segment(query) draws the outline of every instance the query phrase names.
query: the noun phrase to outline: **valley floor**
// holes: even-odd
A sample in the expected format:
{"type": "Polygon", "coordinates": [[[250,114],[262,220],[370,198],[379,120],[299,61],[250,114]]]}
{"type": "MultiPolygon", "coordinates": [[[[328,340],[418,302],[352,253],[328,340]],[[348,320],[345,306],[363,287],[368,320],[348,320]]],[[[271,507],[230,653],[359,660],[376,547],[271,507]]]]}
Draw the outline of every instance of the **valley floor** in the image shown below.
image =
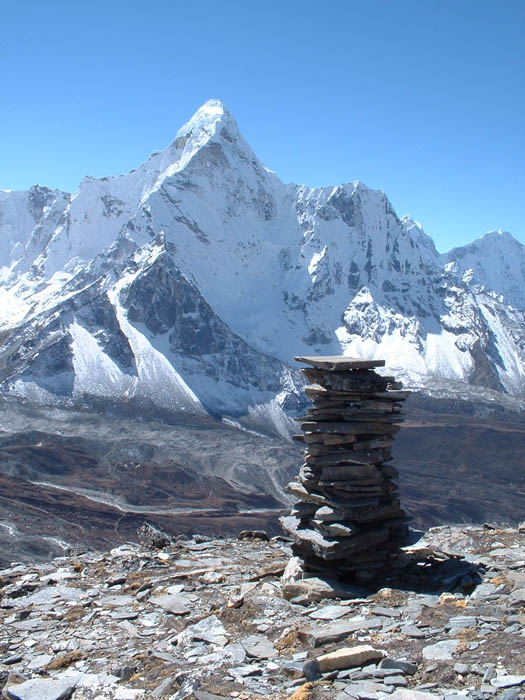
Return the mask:
{"type": "MultiPolygon", "coordinates": [[[[297,475],[303,458],[302,447],[288,440],[248,432],[209,417],[173,416],[163,422],[134,415],[44,407],[0,397],[0,565],[6,565],[14,558],[27,561],[45,560],[68,551],[68,547],[104,550],[135,538],[136,529],[147,519],[174,535],[235,536],[242,528],[265,529],[271,534],[280,533],[279,516],[289,511],[290,501],[282,487],[297,475]]],[[[449,523],[503,522],[514,526],[522,520],[525,489],[525,414],[487,405],[431,399],[413,394],[408,401],[406,420],[394,443],[394,463],[399,469],[402,504],[417,528],[449,523]]]]}

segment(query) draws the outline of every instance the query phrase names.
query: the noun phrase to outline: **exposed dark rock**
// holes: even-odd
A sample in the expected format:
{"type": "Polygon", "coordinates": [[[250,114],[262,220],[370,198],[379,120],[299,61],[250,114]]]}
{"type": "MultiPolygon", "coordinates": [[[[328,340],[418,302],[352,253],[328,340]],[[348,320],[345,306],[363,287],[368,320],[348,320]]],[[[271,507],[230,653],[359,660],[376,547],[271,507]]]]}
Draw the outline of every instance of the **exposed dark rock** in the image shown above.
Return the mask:
{"type": "Polygon", "coordinates": [[[170,545],[171,541],[169,536],[164,533],[145,521],[137,531],[137,536],[140,543],[153,549],[162,549],[170,545]]]}

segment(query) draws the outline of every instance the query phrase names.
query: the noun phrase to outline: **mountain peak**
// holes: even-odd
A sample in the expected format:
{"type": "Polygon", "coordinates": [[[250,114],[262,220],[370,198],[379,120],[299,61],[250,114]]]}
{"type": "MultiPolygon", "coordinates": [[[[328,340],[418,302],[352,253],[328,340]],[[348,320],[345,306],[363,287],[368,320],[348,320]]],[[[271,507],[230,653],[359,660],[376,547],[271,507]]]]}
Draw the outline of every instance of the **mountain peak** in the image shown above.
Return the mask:
{"type": "Polygon", "coordinates": [[[426,233],[421,223],[417,221],[407,214],[406,214],[399,219],[404,229],[415,243],[419,246],[422,252],[425,251],[426,255],[437,262],[439,255],[435,247],[433,240],[430,235],[426,233]]]}
{"type": "Polygon", "coordinates": [[[220,100],[214,99],[210,99],[201,106],[190,119],[177,133],[177,138],[183,137],[188,137],[199,132],[205,132],[209,137],[217,132],[219,126],[226,127],[229,132],[238,132],[238,128],[235,120],[227,108],[220,100]]]}
{"type": "Polygon", "coordinates": [[[516,241],[516,239],[508,232],[501,229],[493,230],[486,233],[482,238],[488,240],[499,240],[516,241]]]}
{"type": "Polygon", "coordinates": [[[516,249],[523,250],[523,245],[510,233],[501,229],[486,232],[484,235],[465,245],[456,247],[449,251],[448,256],[451,257],[455,255],[464,255],[463,251],[467,251],[481,248],[486,249],[488,245],[490,250],[495,247],[499,250],[502,245],[509,245],[516,249]]]}

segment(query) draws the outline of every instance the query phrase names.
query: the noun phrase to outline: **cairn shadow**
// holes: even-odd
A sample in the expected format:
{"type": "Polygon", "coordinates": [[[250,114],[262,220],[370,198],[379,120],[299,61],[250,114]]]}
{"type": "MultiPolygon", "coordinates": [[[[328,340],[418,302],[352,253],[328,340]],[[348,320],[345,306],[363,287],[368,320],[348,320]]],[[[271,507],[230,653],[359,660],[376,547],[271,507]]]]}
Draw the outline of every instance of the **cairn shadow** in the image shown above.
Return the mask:
{"type": "Polygon", "coordinates": [[[466,560],[461,554],[444,551],[426,544],[418,547],[418,543],[423,537],[425,533],[411,530],[408,540],[398,551],[391,552],[391,566],[376,579],[365,586],[375,593],[382,588],[387,587],[396,590],[408,591],[420,594],[439,595],[443,593],[460,593],[466,596],[471,595],[482,581],[486,568],[481,564],[466,560]]]}
{"type": "Polygon", "coordinates": [[[414,555],[409,554],[405,565],[401,568],[395,568],[390,575],[384,576],[378,588],[385,586],[395,589],[414,592],[421,594],[440,595],[445,592],[471,595],[482,581],[485,568],[481,565],[469,562],[457,556],[451,555],[444,556],[431,554],[422,558],[414,555]]]}

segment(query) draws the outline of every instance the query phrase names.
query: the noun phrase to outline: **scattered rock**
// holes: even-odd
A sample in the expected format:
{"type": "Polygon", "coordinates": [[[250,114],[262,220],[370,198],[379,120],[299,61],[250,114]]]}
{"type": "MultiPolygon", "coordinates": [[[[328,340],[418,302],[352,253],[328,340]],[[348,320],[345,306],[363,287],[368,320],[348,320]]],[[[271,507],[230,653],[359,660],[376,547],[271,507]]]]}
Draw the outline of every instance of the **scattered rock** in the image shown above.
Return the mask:
{"type": "Polygon", "coordinates": [[[168,694],[173,688],[175,681],[175,677],[168,677],[163,680],[150,694],[155,698],[161,698],[168,694]]]}
{"type": "Polygon", "coordinates": [[[170,700],[188,700],[195,697],[195,692],[199,690],[201,684],[199,679],[195,678],[190,678],[183,681],[181,686],[175,694],[171,696],[170,700]]]}
{"type": "Polygon", "coordinates": [[[290,600],[301,597],[304,600],[300,603],[306,605],[326,599],[338,598],[343,599],[363,598],[371,592],[358,586],[343,584],[333,579],[315,577],[311,576],[300,580],[295,581],[283,582],[282,589],[282,594],[285,599],[290,600]]]}
{"type": "Polygon", "coordinates": [[[137,533],[138,540],[145,546],[152,549],[163,549],[167,547],[171,544],[171,540],[169,536],[145,521],[143,525],[138,528],[137,533]]]}
{"type": "Polygon", "coordinates": [[[206,691],[196,690],[193,694],[194,700],[225,700],[224,696],[215,695],[206,691]]]}
{"type": "Polygon", "coordinates": [[[398,689],[390,696],[390,700],[436,700],[436,696],[433,694],[425,692],[410,689],[406,689],[398,689]]]}
{"type": "Polygon", "coordinates": [[[282,578],[282,583],[284,587],[288,584],[294,583],[302,579],[304,574],[302,563],[299,557],[291,557],[288,562],[283,573],[282,578]]]}
{"type": "Polygon", "coordinates": [[[11,656],[7,657],[2,660],[2,663],[6,665],[13,665],[18,663],[22,661],[23,660],[23,656],[19,654],[16,654],[11,656]]]}
{"type": "Polygon", "coordinates": [[[309,614],[309,617],[313,619],[326,620],[335,620],[348,614],[348,609],[339,605],[327,605],[309,614]]]}
{"type": "Polygon", "coordinates": [[[207,642],[214,645],[225,646],[228,642],[228,637],[224,625],[216,615],[210,615],[199,622],[189,626],[181,633],[177,636],[177,644],[182,645],[187,644],[194,640],[207,642]]]}
{"type": "Polygon", "coordinates": [[[461,663],[456,663],[453,668],[455,672],[462,675],[466,675],[469,671],[469,666],[466,664],[461,663]]]}
{"type": "Polygon", "coordinates": [[[525,684],[525,675],[503,675],[493,678],[490,682],[491,685],[497,688],[508,688],[525,684]]]}
{"type": "Polygon", "coordinates": [[[150,598],[150,602],[158,606],[173,615],[186,615],[190,613],[190,609],[188,605],[188,600],[186,597],[174,594],[175,595],[169,595],[154,597],[150,598]]]}
{"type": "Polygon", "coordinates": [[[382,606],[374,606],[370,612],[375,615],[383,616],[393,618],[398,618],[401,616],[401,612],[402,611],[390,608],[386,608],[382,606]]]}
{"type": "Polygon", "coordinates": [[[27,666],[27,669],[31,671],[42,669],[47,666],[50,661],[54,658],[49,654],[43,654],[38,656],[31,660],[27,666]]]}
{"type": "Polygon", "coordinates": [[[322,655],[316,658],[317,663],[321,672],[346,669],[362,665],[373,660],[382,659],[385,655],[383,651],[374,648],[368,645],[361,645],[354,647],[345,647],[333,652],[322,655]]]}
{"type": "Polygon", "coordinates": [[[492,665],[483,673],[482,671],[482,683],[485,684],[489,683],[491,680],[495,678],[497,674],[494,665],[492,665]]]}
{"type": "Polygon", "coordinates": [[[509,591],[525,586],[520,559],[523,555],[523,534],[510,528],[493,531],[474,526],[432,528],[425,536],[426,560],[393,576],[385,589],[338,601],[328,596],[323,603],[305,608],[281,597],[279,576],[291,554],[286,541],[192,539],[181,541],[162,551],[129,543],[106,553],[89,552],[36,565],[18,565],[0,571],[4,583],[0,605],[0,686],[18,687],[29,681],[78,682],[71,700],[193,699],[212,698],[288,698],[302,681],[317,678],[309,693],[314,700],[384,700],[385,694],[400,700],[438,700],[517,700],[525,685],[511,685],[522,678],[525,652],[524,617],[519,605],[509,607],[509,591]],[[387,654],[358,666],[321,671],[319,657],[364,644],[387,654]],[[463,593],[456,572],[466,564],[440,552],[456,550],[493,563],[477,570],[482,582],[472,595],[463,593]],[[172,596],[182,601],[188,613],[175,615],[157,603],[159,598],[172,596]],[[450,580],[456,581],[454,593],[441,596],[450,580]],[[323,651],[317,659],[308,658],[313,649],[323,651]],[[215,572],[219,575],[203,579],[204,572],[215,572]],[[141,600],[136,593],[141,590],[148,594],[141,600]],[[108,585],[125,577],[125,582],[108,585]]]}
{"type": "Polygon", "coordinates": [[[512,606],[525,605],[525,588],[521,588],[515,590],[510,593],[509,598],[509,604],[512,606]]]}
{"type": "Polygon", "coordinates": [[[327,627],[316,627],[302,628],[298,630],[298,636],[306,645],[314,648],[326,644],[340,642],[356,632],[380,628],[382,623],[378,620],[371,619],[369,620],[359,619],[357,620],[351,620],[347,622],[334,624],[327,627]]]}
{"type": "Polygon", "coordinates": [[[408,675],[414,675],[417,670],[417,665],[414,663],[407,660],[402,659],[398,659],[384,658],[380,663],[380,668],[398,670],[408,675]]]}
{"type": "Polygon", "coordinates": [[[11,700],[68,700],[73,692],[77,684],[76,680],[68,679],[31,679],[19,685],[8,686],[6,691],[7,697],[11,700]]]}
{"type": "Polygon", "coordinates": [[[241,639],[241,644],[249,657],[259,659],[268,659],[275,658],[278,654],[272,642],[266,638],[257,636],[256,635],[241,639]]]}
{"type": "Polygon", "coordinates": [[[112,669],[111,673],[122,681],[126,682],[135,674],[136,670],[136,666],[126,665],[122,665],[112,669]]]}
{"type": "Polygon", "coordinates": [[[304,663],[302,671],[302,675],[306,678],[307,681],[316,681],[322,677],[322,673],[317,659],[310,659],[304,663]]]}
{"type": "Polygon", "coordinates": [[[424,659],[431,660],[443,661],[452,659],[452,655],[457,649],[459,644],[459,640],[446,640],[424,647],[422,652],[424,659]]]}

